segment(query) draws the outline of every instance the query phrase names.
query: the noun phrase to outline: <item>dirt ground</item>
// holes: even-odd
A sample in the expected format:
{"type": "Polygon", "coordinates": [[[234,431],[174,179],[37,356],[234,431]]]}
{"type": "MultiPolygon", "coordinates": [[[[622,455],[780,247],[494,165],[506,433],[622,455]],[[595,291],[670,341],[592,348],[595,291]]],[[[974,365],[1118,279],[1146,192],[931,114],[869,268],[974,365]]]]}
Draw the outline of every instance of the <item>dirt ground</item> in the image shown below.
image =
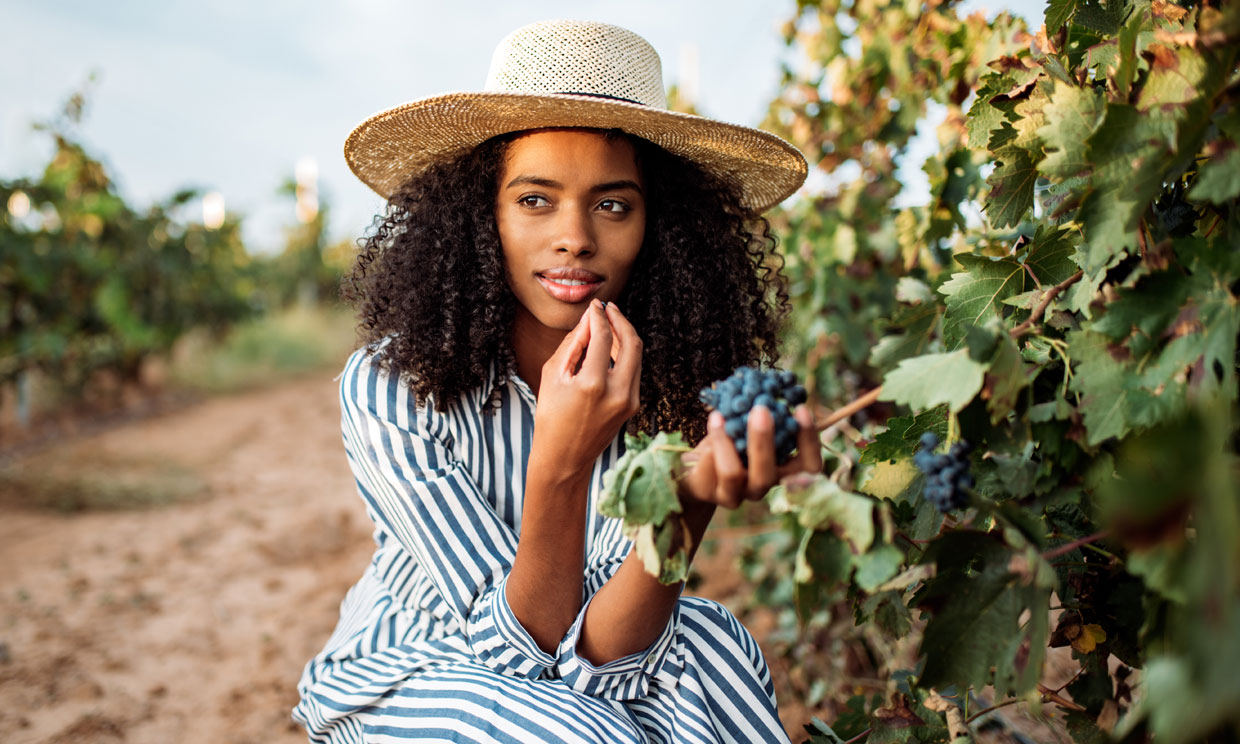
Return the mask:
{"type": "MultiPolygon", "coordinates": [[[[66,441],[28,456],[51,467],[73,467],[75,462],[133,462],[136,456],[151,467],[172,465],[200,480],[199,496],[144,509],[63,512],[25,507],[21,494],[5,494],[0,501],[0,738],[6,744],[41,742],[303,742],[307,739],[288,714],[297,701],[295,685],[304,662],[323,645],[336,620],[339,601],[367,564],[372,548],[369,525],[343,455],[333,373],[324,373],[268,389],[208,400],[161,416],[131,422],[92,436],[66,441]]],[[[705,580],[696,593],[724,599],[739,586],[724,550],[701,567],[705,580]]],[[[795,742],[808,712],[790,704],[782,713],[795,742]]]]}

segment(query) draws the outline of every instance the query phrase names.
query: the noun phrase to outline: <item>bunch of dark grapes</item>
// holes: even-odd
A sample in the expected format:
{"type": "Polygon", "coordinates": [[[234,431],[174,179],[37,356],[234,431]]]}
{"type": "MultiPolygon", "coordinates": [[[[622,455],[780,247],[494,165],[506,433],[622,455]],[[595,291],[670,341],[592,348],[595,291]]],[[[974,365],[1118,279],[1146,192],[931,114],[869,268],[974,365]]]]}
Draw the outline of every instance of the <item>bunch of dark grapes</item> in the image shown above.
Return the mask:
{"type": "Polygon", "coordinates": [[[970,470],[968,455],[972,448],[965,441],[957,441],[946,454],[935,454],[934,450],[939,446],[939,438],[931,432],[925,432],[921,438],[921,448],[914,456],[914,464],[927,476],[923,494],[942,513],[965,506],[968,500],[967,491],[974,483],[970,470]]]}
{"type": "Polygon", "coordinates": [[[1191,235],[1195,232],[1198,215],[1194,208],[1185,198],[1186,187],[1182,180],[1177,180],[1169,191],[1164,192],[1152,205],[1154,213],[1164,231],[1172,237],[1186,237],[1191,235]]]}
{"type": "Polygon", "coordinates": [[[706,405],[720,412],[725,418],[725,430],[734,443],[743,462],[748,463],[747,425],[750,411],[754,406],[763,405],[770,411],[774,420],[776,460],[778,464],[787,463],[796,447],[799,426],[792,413],[796,406],[807,401],[806,389],[797,382],[796,375],[789,371],[765,370],[744,366],[736,369],[732,375],[701,391],[700,398],[706,405]]]}

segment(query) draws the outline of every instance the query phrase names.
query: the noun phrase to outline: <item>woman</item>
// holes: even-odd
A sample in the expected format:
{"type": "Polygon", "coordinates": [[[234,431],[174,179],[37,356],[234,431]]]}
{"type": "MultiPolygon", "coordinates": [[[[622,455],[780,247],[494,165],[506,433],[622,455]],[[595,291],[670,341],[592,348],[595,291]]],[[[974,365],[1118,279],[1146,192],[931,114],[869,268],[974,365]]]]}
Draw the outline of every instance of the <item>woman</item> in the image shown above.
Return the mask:
{"type": "Polygon", "coordinates": [[[624,29],[595,23],[558,21],[525,26],[500,43],[485,92],[426,98],[377,115],[357,127],[346,144],[346,156],[358,177],[390,200],[355,267],[345,293],[358,305],[368,346],[352,355],[341,380],[345,448],[376,531],[375,559],[343,602],[339,625],[323,651],[306,666],[294,715],[316,741],[743,742],[785,741],[765,663],[752,636],[719,604],[689,597],[647,575],[614,521],[596,513],[602,475],[623,452],[623,431],[682,430],[694,444],[679,493],[695,547],[716,509],[760,497],[784,473],[822,468],[815,432],[803,407],[798,460],[776,468],[771,413],[758,408],[750,418],[748,468],[743,466],[718,414],[705,415],[696,392],[739,365],[774,361],[778,325],[786,305],[760,211],[791,193],[804,180],[805,162],[792,147],[767,133],[666,111],[658,57],[645,41],[624,29]]]}

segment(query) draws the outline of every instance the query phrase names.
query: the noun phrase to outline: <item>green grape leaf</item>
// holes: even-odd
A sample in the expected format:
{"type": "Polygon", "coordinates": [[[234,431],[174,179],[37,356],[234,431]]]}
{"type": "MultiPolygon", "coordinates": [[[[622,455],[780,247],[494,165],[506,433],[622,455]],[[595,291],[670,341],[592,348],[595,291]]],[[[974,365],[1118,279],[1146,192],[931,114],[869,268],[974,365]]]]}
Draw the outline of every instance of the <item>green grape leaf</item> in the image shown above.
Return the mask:
{"type": "Polygon", "coordinates": [[[1040,678],[1049,631],[1046,609],[1050,594],[1045,571],[1013,571],[1011,567],[1028,560],[1026,552],[1016,552],[991,533],[955,531],[933,541],[922,561],[936,563],[937,572],[914,597],[915,604],[932,615],[924,630],[920,651],[926,658],[920,682],[929,687],[941,688],[951,685],[980,688],[992,683],[1001,694],[1022,694],[1033,688],[1040,678]],[[1022,625],[1020,616],[1028,610],[1030,619],[1022,625]]]}
{"type": "Polygon", "coordinates": [[[809,734],[808,744],[845,744],[845,739],[836,734],[832,728],[818,718],[813,718],[810,724],[804,724],[805,733],[809,734]]]}
{"type": "Polygon", "coordinates": [[[798,549],[793,579],[799,584],[807,584],[814,582],[829,591],[839,584],[847,581],[852,570],[852,553],[847,543],[830,531],[807,530],[803,536],[798,549]]]}
{"type": "Polygon", "coordinates": [[[987,100],[980,90],[978,96],[968,113],[966,121],[966,125],[970,148],[979,149],[986,147],[993,131],[999,128],[1005,120],[1005,112],[987,100]]]}
{"type": "Polygon", "coordinates": [[[626,435],[626,453],[603,475],[603,494],[597,509],[605,516],[622,519],[630,526],[662,523],[670,515],[681,511],[675,478],[680,466],[680,456],[688,450],[680,433],[659,432],[653,439],[643,432],[637,436],[626,435]]]}
{"type": "Polygon", "coordinates": [[[963,253],[955,256],[955,260],[964,267],[966,271],[956,273],[939,288],[939,292],[947,296],[943,327],[943,343],[949,351],[960,348],[965,342],[970,328],[983,324],[991,318],[1001,314],[1000,306],[1004,300],[1031,288],[1032,282],[1024,267],[1014,259],[1005,257],[998,259],[963,253]]]}
{"type": "Polygon", "coordinates": [[[983,390],[991,416],[992,423],[997,424],[1005,419],[1015,409],[1019,394],[1032,383],[1037,374],[1037,370],[1029,370],[1022,358],[1017,343],[1005,333],[999,343],[986,375],[983,390]]]}
{"type": "Polygon", "coordinates": [[[682,581],[687,577],[689,563],[687,549],[689,537],[680,519],[674,517],[681,509],[675,477],[679,471],[681,455],[689,450],[679,432],[659,432],[654,438],[642,432],[639,436],[626,435],[626,453],[603,475],[603,490],[597,510],[606,517],[623,519],[623,533],[633,542],[635,551],[648,572],[666,584],[682,581]]]}
{"type": "Polygon", "coordinates": [[[1078,24],[1107,36],[1113,36],[1118,32],[1129,8],[1128,3],[1123,0],[1106,0],[1104,5],[1103,0],[1082,0],[1078,3],[1073,20],[1078,24]]]}
{"type": "Polygon", "coordinates": [[[1146,113],[1155,108],[1180,108],[1191,103],[1201,96],[1208,70],[1205,58],[1193,47],[1185,46],[1171,48],[1161,44],[1153,44],[1148,47],[1148,55],[1150,59],[1150,69],[1137,101],[1136,110],[1146,113]]]}
{"type": "Polygon", "coordinates": [[[985,366],[971,359],[966,348],[951,352],[925,355],[904,360],[884,378],[880,400],[892,401],[910,406],[914,410],[925,410],[945,403],[952,412],[958,412],[974,398],[982,386],[985,366]]]}
{"type": "Polygon", "coordinates": [[[1048,35],[1055,35],[1063,25],[1071,20],[1076,10],[1077,0],[1048,0],[1044,20],[1048,35]]]}
{"type": "Polygon", "coordinates": [[[909,459],[902,459],[891,462],[878,462],[869,471],[863,482],[858,487],[862,492],[887,501],[913,500],[919,491],[922,480],[922,474],[909,459]]]}
{"type": "Polygon", "coordinates": [[[1091,191],[1083,198],[1077,218],[1083,226],[1085,241],[1082,246],[1081,267],[1088,275],[1103,270],[1136,244],[1136,231],[1139,218],[1161,189],[1162,172],[1173,158],[1176,145],[1176,121],[1168,117],[1143,114],[1130,105],[1107,104],[1105,118],[1088,142],[1089,156],[1094,163],[1091,191]]]}
{"type": "Polygon", "coordinates": [[[1070,357],[1077,363],[1070,387],[1082,396],[1080,407],[1087,432],[1087,444],[1094,446],[1111,437],[1123,437],[1131,429],[1128,372],[1128,366],[1114,358],[1104,336],[1088,332],[1078,332],[1069,336],[1070,357]]]}
{"type": "Polygon", "coordinates": [[[911,457],[922,434],[927,431],[934,432],[941,440],[946,438],[947,428],[947,411],[943,406],[918,413],[915,417],[893,417],[887,421],[887,430],[881,433],[862,451],[860,461],[866,464],[873,464],[911,457]]]}
{"type": "Polygon", "coordinates": [[[641,561],[646,572],[655,577],[663,584],[672,584],[686,580],[688,573],[689,559],[686,547],[689,536],[679,519],[671,519],[657,524],[647,523],[625,528],[624,533],[633,543],[633,550],[641,561]],[[682,531],[679,542],[677,533],[682,531]],[[681,546],[674,549],[677,544],[681,546]]]}
{"type": "Polygon", "coordinates": [[[1195,201],[1207,201],[1218,205],[1222,205],[1240,196],[1240,149],[1235,143],[1225,140],[1219,140],[1207,146],[1205,153],[1209,159],[1201,165],[1194,186],[1186,193],[1189,199],[1195,201]]]}
{"type": "Polygon", "coordinates": [[[1039,285],[1047,289],[1064,281],[1076,273],[1078,267],[1074,260],[1077,236],[1075,231],[1065,228],[1057,228],[1039,225],[1032,240],[1025,253],[1017,257],[1032,271],[1039,285]]]}
{"type": "Polygon", "coordinates": [[[1045,113],[1045,123],[1037,130],[1047,156],[1038,164],[1038,171],[1049,178],[1061,180],[1071,178],[1090,171],[1091,163],[1087,153],[1087,141],[1102,121],[1105,102],[1100,92],[1091,87],[1082,88],[1057,82],[1053,87],[1045,113]]]}
{"type": "Polygon", "coordinates": [[[899,334],[884,336],[872,347],[869,359],[870,364],[879,369],[888,369],[903,359],[923,353],[931,344],[938,317],[938,305],[932,302],[925,302],[907,308],[898,321],[904,332],[899,334]]]}
{"type": "Polygon", "coordinates": [[[933,303],[935,299],[934,293],[925,282],[910,276],[903,276],[897,281],[895,296],[898,301],[911,304],[928,303],[933,303]]]}
{"type": "Polygon", "coordinates": [[[904,554],[897,548],[891,545],[880,545],[863,554],[854,557],[853,562],[856,568],[854,580],[858,587],[867,593],[871,593],[898,573],[905,560],[904,554]]]}
{"type": "Polygon", "coordinates": [[[990,63],[993,70],[980,78],[975,99],[966,117],[966,128],[968,135],[968,146],[975,150],[986,148],[993,135],[1014,111],[1016,103],[1010,94],[1023,90],[1036,76],[1036,72],[1032,77],[1022,62],[1011,57],[1005,57],[990,63]]]}
{"type": "Polygon", "coordinates": [[[1216,286],[1208,294],[1204,292],[1198,308],[1198,317],[1202,331],[1201,346],[1203,373],[1209,377],[1201,382],[1208,389],[1214,389],[1216,384],[1228,400],[1235,400],[1237,392],[1237,377],[1236,360],[1237,340],[1240,336],[1240,304],[1225,286],[1216,286]],[[1216,369],[1221,370],[1221,376],[1214,384],[1216,369]]]}
{"type": "Polygon", "coordinates": [[[820,474],[786,478],[781,487],[774,488],[769,498],[770,509],[774,513],[794,513],[800,526],[812,530],[831,531],[847,542],[854,552],[863,553],[869,550],[875,539],[874,515],[876,505],[873,500],[844,490],[835,482],[820,474]]]}
{"type": "Polygon", "coordinates": [[[1106,304],[1103,314],[1088,325],[1089,329],[1103,334],[1116,341],[1126,340],[1135,357],[1143,357],[1156,346],[1163,331],[1178,316],[1190,290],[1191,282],[1179,272],[1161,272],[1144,277],[1136,286],[1118,290],[1118,298],[1106,304]]]}
{"type": "Polygon", "coordinates": [[[987,179],[991,189],[985,197],[984,209],[995,227],[1016,226],[1023,220],[1025,214],[1033,205],[1034,184],[1038,176],[1036,165],[1042,156],[1016,144],[1021,132],[1006,122],[992,134],[989,146],[999,164],[987,179]]]}
{"type": "Polygon", "coordinates": [[[854,616],[856,625],[860,626],[868,620],[872,621],[886,637],[893,639],[904,638],[912,628],[912,616],[902,599],[901,593],[892,589],[873,594],[858,602],[854,616]]]}

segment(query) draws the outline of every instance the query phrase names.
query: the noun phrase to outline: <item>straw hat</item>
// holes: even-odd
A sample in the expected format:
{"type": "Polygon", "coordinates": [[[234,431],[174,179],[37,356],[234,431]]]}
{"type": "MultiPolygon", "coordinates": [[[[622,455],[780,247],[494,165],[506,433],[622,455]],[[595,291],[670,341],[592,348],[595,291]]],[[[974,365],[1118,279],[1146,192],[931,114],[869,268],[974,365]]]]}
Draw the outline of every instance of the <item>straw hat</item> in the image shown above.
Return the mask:
{"type": "Polygon", "coordinates": [[[660,59],[648,41],[624,28],[595,22],[558,20],[535,23],[516,30],[500,42],[494,54],[484,91],[450,93],[417,100],[373,115],[357,126],[345,141],[344,155],[352,170],[365,184],[387,199],[409,179],[430,165],[460,156],[495,135],[545,127],[619,128],[687,158],[740,187],[742,205],[761,212],[779,203],[799,187],[808,173],[805,158],[787,141],[764,131],[667,110],[660,59]]]}

